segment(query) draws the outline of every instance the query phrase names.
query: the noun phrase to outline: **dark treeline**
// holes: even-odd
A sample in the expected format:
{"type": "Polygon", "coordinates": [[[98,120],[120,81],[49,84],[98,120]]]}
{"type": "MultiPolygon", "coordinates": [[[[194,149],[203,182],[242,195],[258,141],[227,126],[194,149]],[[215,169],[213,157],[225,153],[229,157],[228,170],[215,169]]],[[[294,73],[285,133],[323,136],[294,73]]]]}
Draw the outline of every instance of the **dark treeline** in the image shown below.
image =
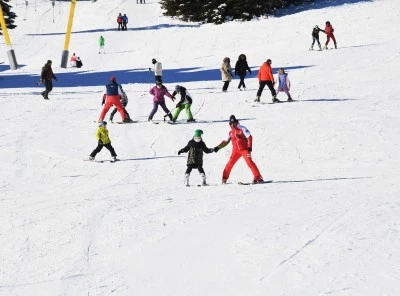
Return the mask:
{"type": "Polygon", "coordinates": [[[292,4],[296,5],[313,2],[315,0],[161,0],[160,2],[163,9],[165,10],[164,15],[174,17],[185,21],[194,22],[213,23],[220,24],[230,20],[243,20],[247,21],[253,18],[273,14],[276,10],[287,7],[292,4]]]}
{"type": "MultiPolygon", "coordinates": [[[[11,6],[8,3],[11,1],[9,0],[1,0],[0,3],[3,13],[7,29],[12,29],[16,28],[15,22],[15,18],[18,16],[11,10],[11,6]]],[[[0,28],[0,35],[2,35],[1,25],[0,28]]]]}

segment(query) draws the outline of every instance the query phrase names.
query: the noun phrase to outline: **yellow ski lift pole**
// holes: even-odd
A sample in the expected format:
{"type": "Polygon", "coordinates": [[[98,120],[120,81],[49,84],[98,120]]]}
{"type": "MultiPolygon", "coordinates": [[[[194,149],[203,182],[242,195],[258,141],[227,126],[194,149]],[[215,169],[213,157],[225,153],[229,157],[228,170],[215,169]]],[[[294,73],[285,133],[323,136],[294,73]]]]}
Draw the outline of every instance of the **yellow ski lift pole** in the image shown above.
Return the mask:
{"type": "Polygon", "coordinates": [[[16,59],[14,51],[12,48],[6,24],[4,17],[2,7],[0,3],[0,23],[1,27],[5,40],[5,44],[9,46],[10,48],[11,49],[7,51],[7,53],[9,60],[10,65],[10,69],[14,70],[17,69],[18,65],[16,59]]]}
{"type": "Polygon", "coordinates": [[[61,67],[63,68],[67,68],[68,57],[69,53],[68,49],[69,47],[70,37],[72,28],[74,12],[76,3],[76,0],[71,0],[70,12],[69,17],[67,28],[66,36],[65,40],[64,49],[62,53],[61,67]]]}

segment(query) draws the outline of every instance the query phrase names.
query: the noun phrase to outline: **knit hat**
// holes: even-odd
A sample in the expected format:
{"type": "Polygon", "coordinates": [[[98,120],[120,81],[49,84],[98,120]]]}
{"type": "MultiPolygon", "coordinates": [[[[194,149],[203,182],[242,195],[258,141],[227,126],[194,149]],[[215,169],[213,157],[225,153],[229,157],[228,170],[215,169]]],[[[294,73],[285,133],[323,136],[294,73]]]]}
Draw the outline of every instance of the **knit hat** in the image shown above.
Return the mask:
{"type": "Polygon", "coordinates": [[[48,59],[47,64],[52,64],[52,62],[53,61],[49,60],[48,59]]]}
{"type": "Polygon", "coordinates": [[[107,122],[106,121],[102,121],[99,126],[100,127],[107,125],[107,122]]]}
{"type": "Polygon", "coordinates": [[[236,115],[231,115],[229,119],[229,124],[238,123],[238,121],[235,116],[236,115]]]}
{"type": "Polygon", "coordinates": [[[195,130],[194,135],[194,137],[202,137],[200,136],[204,133],[203,132],[202,130],[195,130]]]}

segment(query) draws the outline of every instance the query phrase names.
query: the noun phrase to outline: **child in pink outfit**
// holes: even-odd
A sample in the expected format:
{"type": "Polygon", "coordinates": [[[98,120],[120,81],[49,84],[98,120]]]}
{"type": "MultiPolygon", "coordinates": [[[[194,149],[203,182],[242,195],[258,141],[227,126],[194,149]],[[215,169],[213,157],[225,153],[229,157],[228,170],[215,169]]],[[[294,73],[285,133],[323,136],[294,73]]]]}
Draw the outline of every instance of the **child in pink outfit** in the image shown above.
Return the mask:
{"type": "Polygon", "coordinates": [[[278,74],[278,81],[279,83],[276,96],[278,93],[282,91],[285,92],[288,97],[288,102],[292,102],[293,100],[289,92],[290,88],[290,81],[288,77],[288,76],[287,72],[286,74],[283,68],[280,68],[278,74]]]}

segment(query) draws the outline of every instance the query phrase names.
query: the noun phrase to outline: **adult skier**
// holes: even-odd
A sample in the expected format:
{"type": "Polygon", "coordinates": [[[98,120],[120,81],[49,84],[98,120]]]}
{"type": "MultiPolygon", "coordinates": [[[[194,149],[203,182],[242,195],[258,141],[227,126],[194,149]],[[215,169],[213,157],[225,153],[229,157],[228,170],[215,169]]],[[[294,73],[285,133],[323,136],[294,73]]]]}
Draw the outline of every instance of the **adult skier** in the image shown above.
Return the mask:
{"type": "Polygon", "coordinates": [[[171,113],[166,106],[165,100],[164,96],[168,96],[173,101],[176,99],[168,92],[167,88],[163,85],[161,81],[157,81],[155,86],[151,88],[149,92],[153,97],[153,108],[149,115],[148,120],[148,121],[152,121],[154,116],[158,109],[158,106],[161,106],[164,111],[169,117],[171,121],[173,121],[173,117],[172,117],[171,113]]]}
{"type": "Polygon", "coordinates": [[[162,63],[157,61],[154,57],[152,60],[153,68],[149,68],[149,71],[153,71],[155,76],[155,81],[158,82],[156,81],[162,82],[162,63]]]}
{"type": "Polygon", "coordinates": [[[246,75],[247,71],[251,74],[251,70],[248,65],[246,55],[242,54],[240,54],[235,66],[235,76],[238,75],[239,75],[240,81],[238,87],[239,90],[243,90],[241,88],[242,86],[244,90],[246,90],[246,86],[244,82],[244,79],[246,75]]]}
{"type": "Polygon", "coordinates": [[[337,43],[335,37],[333,33],[334,31],[334,29],[328,20],[326,23],[325,30],[325,32],[327,36],[327,40],[325,44],[324,49],[328,49],[328,47],[327,46],[330,40],[331,39],[332,39],[334,43],[335,49],[337,49],[337,43]]]}
{"type": "Polygon", "coordinates": [[[40,83],[44,83],[45,87],[45,90],[40,94],[42,95],[44,99],[49,99],[48,94],[52,91],[53,87],[52,79],[53,81],[53,79],[57,81],[57,79],[53,72],[52,67],[51,69],[52,61],[50,60],[49,59],[43,67],[42,67],[40,83]]]}
{"type": "Polygon", "coordinates": [[[117,18],[118,28],[118,30],[123,30],[123,17],[121,13],[120,12],[117,18]]]}
{"type": "Polygon", "coordinates": [[[175,97],[175,95],[179,94],[181,98],[179,102],[177,103],[175,112],[172,120],[174,123],[177,119],[181,111],[184,109],[186,110],[187,120],[187,122],[191,122],[195,121],[191,112],[192,98],[185,87],[176,84],[174,92],[172,93],[172,97],[176,98],[175,97]]]}
{"type": "Polygon", "coordinates": [[[110,83],[106,85],[103,97],[102,105],[105,104],[98,121],[99,123],[103,121],[105,117],[105,116],[109,110],[113,105],[116,107],[120,114],[123,122],[127,122],[131,121],[127,119],[125,114],[124,109],[120,101],[122,93],[121,88],[116,81],[116,79],[113,75],[110,79],[110,83]]]}
{"type": "Polygon", "coordinates": [[[223,92],[227,92],[227,90],[229,86],[229,84],[233,77],[232,76],[232,68],[230,64],[230,59],[229,57],[225,57],[223,60],[223,62],[220,68],[222,81],[224,82],[222,90],[223,92]]]}
{"type": "Polygon", "coordinates": [[[212,148],[208,148],[204,142],[203,142],[202,138],[203,130],[196,130],[192,139],[188,142],[186,146],[178,151],[178,155],[188,152],[187,164],[187,168],[185,174],[185,185],[189,187],[189,180],[190,174],[192,170],[197,168],[201,176],[202,180],[202,185],[206,185],[206,177],[205,172],[203,168],[203,152],[208,154],[213,152],[215,150],[212,148]]]}
{"type": "Polygon", "coordinates": [[[214,150],[216,152],[220,149],[226,146],[232,141],[232,152],[229,160],[225,167],[222,177],[222,184],[226,184],[229,177],[232,169],[235,164],[239,159],[239,158],[243,157],[246,163],[251,170],[254,176],[253,183],[260,183],[264,182],[262,177],[256,165],[253,161],[251,156],[252,148],[252,136],[250,132],[246,127],[239,124],[239,122],[234,115],[230,115],[229,124],[231,129],[229,133],[229,138],[220,143],[214,150]]]}
{"type": "Polygon", "coordinates": [[[267,61],[262,64],[260,68],[258,73],[259,87],[255,101],[256,102],[260,102],[260,98],[264,88],[266,84],[267,85],[272,95],[272,101],[273,103],[277,102],[281,102],[276,98],[276,92],[274,88],[275,80],[274,82],[274,77],[272,71],[271,65],[272,63],[271,59],[267,59],[267,61]]]}

